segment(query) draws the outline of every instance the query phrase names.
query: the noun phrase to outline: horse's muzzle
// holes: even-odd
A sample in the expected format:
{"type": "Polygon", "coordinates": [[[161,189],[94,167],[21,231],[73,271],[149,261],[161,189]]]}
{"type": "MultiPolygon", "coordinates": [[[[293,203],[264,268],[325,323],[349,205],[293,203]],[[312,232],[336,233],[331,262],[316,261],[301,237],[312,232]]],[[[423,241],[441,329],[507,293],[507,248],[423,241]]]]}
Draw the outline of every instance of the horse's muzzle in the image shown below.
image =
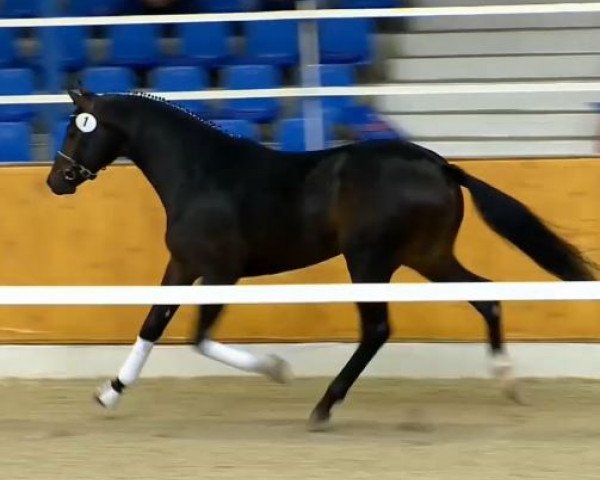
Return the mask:
{"type": "Polygon", "coordinates": [[[76,193],[76,186],[66,181],[62,176],[53,173],[49,175],[47,180],[47,184],[50,189],[54,194],[59,195],[70,195],[76,193]]]}

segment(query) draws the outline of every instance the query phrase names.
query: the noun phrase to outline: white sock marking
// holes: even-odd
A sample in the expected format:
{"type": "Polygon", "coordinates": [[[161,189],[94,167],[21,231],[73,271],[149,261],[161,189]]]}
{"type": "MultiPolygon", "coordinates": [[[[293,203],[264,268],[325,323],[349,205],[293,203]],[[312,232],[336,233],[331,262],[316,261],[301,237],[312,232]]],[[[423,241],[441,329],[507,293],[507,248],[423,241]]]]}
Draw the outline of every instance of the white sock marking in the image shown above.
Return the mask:
{"type": "Polygon", "coordinates": [[[243,350],[238,349],[207,339],[200,343],[197,347],[200,352],[207,357],[238,369],[245,371],[259,373],[263,373],[266,363],[266,359],[243,350]]]}
{"type": "Polygon", "coordinates": [[[122,366],[118,374],[118,379],[126,386],[133,384],[138,379],[150,353],[154,345],[154,343],[138,337],[131,350],[126,360],[122,366]]]}

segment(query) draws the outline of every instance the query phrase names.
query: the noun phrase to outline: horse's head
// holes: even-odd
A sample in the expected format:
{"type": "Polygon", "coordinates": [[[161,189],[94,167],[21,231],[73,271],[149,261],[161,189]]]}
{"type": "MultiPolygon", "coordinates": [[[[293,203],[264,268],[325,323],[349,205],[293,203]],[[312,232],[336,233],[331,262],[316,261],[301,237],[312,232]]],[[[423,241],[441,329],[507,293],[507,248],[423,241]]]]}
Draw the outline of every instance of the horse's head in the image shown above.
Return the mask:
{"type": "Polygon", "coordinates": [[[68,93],[76,108],[70,119],[62,146],[56,154],[55,161],[46,181],[53,193],[59,195],[75,193],[78,186],[86,180],[94,180],[99,170],[104,168],[118,157],[121,152],[124,136],[116,124],[103,117],[100,98],[92,93],[84,90],[69,90],[68,93]]]}

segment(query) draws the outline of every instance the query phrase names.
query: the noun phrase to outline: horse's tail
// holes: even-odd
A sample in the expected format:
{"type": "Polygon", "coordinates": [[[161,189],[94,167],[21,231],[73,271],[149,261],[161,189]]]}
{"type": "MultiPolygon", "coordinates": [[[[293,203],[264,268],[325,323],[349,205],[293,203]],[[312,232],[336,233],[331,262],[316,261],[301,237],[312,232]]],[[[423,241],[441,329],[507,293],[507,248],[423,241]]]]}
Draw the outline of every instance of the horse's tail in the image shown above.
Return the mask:
{"type": "Polygon", "coordinates": [[[594,263],[587,259],[577,248],[558,236],[537,216],[526,206],[514,198],[478,179],[456,166],[446,164],[446,169],[455,180],[470,191],[476,208],[488,226],[498,234],[512,243],[544,269],[561,279],[567,281],[587,281],[594,280],[593,269],[598,267],[594,263]]]}

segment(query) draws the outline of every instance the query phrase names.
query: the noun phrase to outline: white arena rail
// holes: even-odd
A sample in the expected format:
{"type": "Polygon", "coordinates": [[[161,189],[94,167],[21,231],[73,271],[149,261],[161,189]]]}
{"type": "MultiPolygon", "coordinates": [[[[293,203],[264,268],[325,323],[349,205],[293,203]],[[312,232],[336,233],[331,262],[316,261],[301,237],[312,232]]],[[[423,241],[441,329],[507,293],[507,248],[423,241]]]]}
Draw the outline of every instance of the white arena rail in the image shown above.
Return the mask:
{"type": "Polygon", "coordinates": [[[410,283],[376,284],[313,284],[289,285],[194,286],[125,286],[121,287],[101,286],[46,286],[0,287],[0,305],[129,305],[174,304],[187,305],[210,304],[303,304],[369,302],[435,302],[487,300],[516,301],[600,300],[600,281],[590,282],[498,282],[476,283],[410,283]]]}
{"type": "Polygon", "coordinates": [[[504,15],[575,13],[585,13],[600,12],[600,2],[592,3],[525,4],[442,7],[361,9],[284,10],[280,11],[225,13],[213,14],[206,13],[192,14],[144,15],[82,17],[62,17],[15,19],[0,19],[0,27],[16,28],[21,27],[95,26],[100,25],[149,24],[202,23],[229,21],[290,20],[315,20],[331,18],[383,18],[447,16],[504,15]]]}
{"type": "MultiPolygon", "coordinates": [[[[293,87],[269,89],[187,91],[168,92],[152,91],[151,94],[175,101],[186,100],[216,100],[246,98],[268,98],[339,96],[360,96],[433,95],[456,94],[519,93],[548,92],[562,93],[567,92],[593,92],[600,91],[600,82],[595,81],[565,82],[541,81],[543,82],[514,82],[498,83],[472,82],[441,85],[429,84],[383,84],[360,86],[328,87],[293,87]]],[[[33,95],[0,95],[0,105],[17,104],[52,104],[71,103],[70,97],[65,94],[37,94],[33,95]]]]}

